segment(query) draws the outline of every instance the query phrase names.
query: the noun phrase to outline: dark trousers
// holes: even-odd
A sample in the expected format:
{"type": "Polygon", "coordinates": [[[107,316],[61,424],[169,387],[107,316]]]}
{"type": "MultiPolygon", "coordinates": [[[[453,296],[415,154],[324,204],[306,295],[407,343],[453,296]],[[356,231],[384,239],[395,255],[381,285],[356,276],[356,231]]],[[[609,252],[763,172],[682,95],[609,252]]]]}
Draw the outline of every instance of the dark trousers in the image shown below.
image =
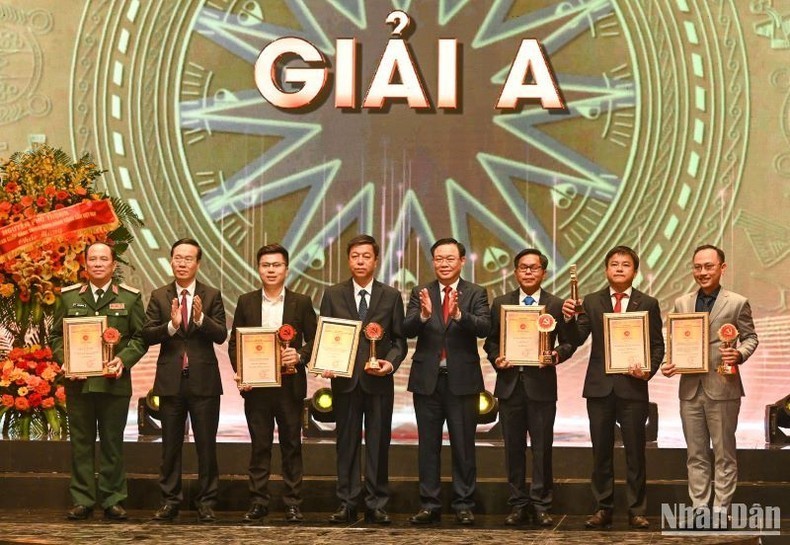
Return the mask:
{"type": "Polygon", "coordinates": [[[195,395],[190,391],[188,378],[182,378],[179,396],[160,396],[160,411],[162,426],[162,463],[160,471],[160,485],[165,503],[179,505],[183,501],[182,486],[182,452],[186,419],[189,415],[195,443],[198,461],[198,489],[193,504],[213,507],[216,502],[219,479],[216,448],[216,438],[218,426],[220,405],[220,396],[207,396],[195,395]]]}
{"type": "Polygon", "coordinates": [[[646,497],[645,426],[648,413],[648,401],[623,399],[612,393],[605,398],[587,398],[587,406],[590,423],[590,432],[593,449],[594,463],[591,486],[598,509],[614,509],[614,476],[613,459],[615,423],[620,423],[626,457],[627,501],[630,515],[645,515],[647,502],[646,497]]]}
{"type": "Polygon", "coordinates": [[[525,507],[531,503],[537,511],[549,511],[552,505],[553,495],[552,451],[553,441],[553,429],[556,413],[556,401],[531,400],[527,394],[522,375],[510,398],[499,400],[500,415],[505,449],[505,457],[510,495],[508,502],[513,507],[525,507]],[[532,456],[532,480],[528,491],[526,485],[526,459],[527,433],[529,437],[532,456]]]}
{"type": "Polygon", "coordinates": [[[69,388],[67,409],[68,413],[71,449],[71,463],[72,471],[69,489],[74,504],[92,507],[98,502],[102,508],[110,507],[127,499],[127,483],[123,460],[123,437],[129,406],[129,397],[96,392],[92,393],[82,393],[76,388],[69,388]],[[98,479],[95,478],[95,444],[98,431],[100,442],[100,455],[98,479]]]}
{"type": "Polygon", "coordinates": [[[476,485],[475,435],[479,402],[479,394],[464,395],[458,396],[451,393],[448,386],[446,375],[440,374],[435,391],[431,395],[414,394],[413,398],[418,428],[419,489],[422,508],[434,511],[441,509],[441,470],[440,457],[444,422],[447,422],[452,455],[453,509],[457,511],[465,509],[472,510],[475,504],[473,497],[476,485]]]}
{"type": "Polygon", "coordinates": [[[366,451],[365,468],[365,505],[367,509],[383,509],[389,500],[388,467],[394,392],[390,391],[384,394],[365,393],[359,383],[350,393],[333,393],[333,401],[336,420],[337,442],[337,495],[340,501],[351,508],[355,508],[362,488],[359,450],[361,442],[363,419],[364,423],[366,451]]]}
{"type": "Polygon", "coordinates": [[[256,388],[244,394],[244,408],[251,439],[251,453],[249,465],[249,477],[251,503],[268,506],[270,501],[268,486],[270,475],[274,425],[276,420],[282,463],[282,476],[285,489],[283,500],[286,506],[298,506],[302,503],[301,492],[303,469],[301,446],[301,419],[303,399],[295,399],[289,390],[282,388],[256,388]]]}

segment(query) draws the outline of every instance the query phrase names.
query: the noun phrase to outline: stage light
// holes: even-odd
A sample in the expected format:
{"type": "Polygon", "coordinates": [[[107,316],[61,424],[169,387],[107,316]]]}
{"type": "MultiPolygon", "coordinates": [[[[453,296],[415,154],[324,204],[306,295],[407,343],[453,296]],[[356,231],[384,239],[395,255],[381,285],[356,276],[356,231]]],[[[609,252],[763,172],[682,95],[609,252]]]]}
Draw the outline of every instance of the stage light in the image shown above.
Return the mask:
{"type": "Polygon", "coordinates": [[[335,418],[333,406],[333,400],[331,388],[325,387],[315,391],[312,397],[304,400],[303,425],[303,435],[306,437],[320,437],[324,438],[337,436],[334,424],[335,418]]]}
{"type": "Polygon", "coordinates": [[[479,402],[477,424],[489,424],[496,421],[498,413],[498,402],[494,396],[489,392],[484,390],[479,396],[479,402]]]}
{"type": "Polygon", "coordinates": [[[790,395],[787,396],[770,405],[766,405],[765,414],[765,437],[766,443],[773,444],[786,444],[790,443],[790,407],[790,395]],[[786,433],[783,429],[788,430],[786,433]]]}
{"type": "Polygon", "coordinates": [[[138,435],[146,435],[157,436],[162,434],[161,427],[157,421],[160,421],[159,402],[159,397],[153,394],[153,390],[149,390],[146,396],[138,399],[137,415],[138,431],[138,435]]]}
{"type": "Polygon", "coordinates": [[[476,440],[495,441],[501,441],[502,437],[500,423],[498,420],[498,400],[494,397],[492,393],[485,390],[479,393],[477,424],[475,435],[476,440]]]}

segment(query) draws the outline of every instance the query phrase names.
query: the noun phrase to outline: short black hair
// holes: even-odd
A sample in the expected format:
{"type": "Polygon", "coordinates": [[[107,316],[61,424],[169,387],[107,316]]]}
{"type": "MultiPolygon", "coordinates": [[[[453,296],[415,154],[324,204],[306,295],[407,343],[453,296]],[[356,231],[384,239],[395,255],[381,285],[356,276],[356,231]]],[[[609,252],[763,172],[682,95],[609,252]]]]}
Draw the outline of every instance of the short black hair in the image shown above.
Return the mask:
{"type": "Polygon", "coordinates": [[[117,261],[117,256],[116,251],[112,242],[113,241],[95,241],[86,246],[84,250],[84,258],[87,262],[88,257],[88,253],[89,249],[95,245],[101,244],[106,246],[110,248],[111,252],[112,260],[113,262],[117,261]]]}
{"type": "Polygon", "coordinates": [[[541,267],[545,270],[548,268],[548,258],[538,250],[533,248],[527,248],[519,252],[515,257],[513,263],[514,269],[518,267],[518,264],[521,258],[527,255],[535,255],[539,258],[541,267]]]}
{"type": "Polygon", "coordinates": [[[459,257],[465,257],[466,251],[464,245],[460,242],[453,238],[448,237],[437,240],[431,247],[431,255],[433,256],[437,247],[444,245],[449,245],[453,244],[457,246],[459,253],[459,257]]]}
{"type": "Polygon", "coordinates": [[[694,250],[693,255],[694,256],[701,251],[710,249],[715,251],[719,258],[721,264],[725,264],[725,254],[723,250],[713,245],[709,244],[705,244],[700,246],[699,246],[694,250]]]}
{"type": "Polygon", "coordinates": [[[278,243],[273,243],[262,246],[258,251],[256,257],[256,265],[258,265],[262,256],[266,255],[277,254],[281,254],[284,259],[286,267],[289,265],[289,255],[288,251],[285,247],[278,243]]]}
{"type": "Polygon", "coordinates": [[[357,246],[364,245],[371,245],[374,251],[374,255],[377,259],[379,257],[380,247],[375,238],[370,235],[364,234],[360,234],[349,241],[347,245],[347,256],[349,256],[353,248],[357,246]]]}
{"type": "Polygon", "coordinates": [[[617,254],[624,254],[630,256],[633,261],[635,270],[638,270],[640,261],[637,253],[631,248],[627,246],[622,245],[618,245],[608,251],[605,257],[604,264],[604,268],[608,267],[609,261],[611,257],[617,254]]]}
{"type": "Polygon", "coordinates": [[[199,243],[195,239],[189,238],[183,238],[174,242],[171,247],[170,254],[172,259],[176,247],[184,244],[193,246],[197,248],[197,261],[200,261],[202,257],[202,249],[199,243]]]}

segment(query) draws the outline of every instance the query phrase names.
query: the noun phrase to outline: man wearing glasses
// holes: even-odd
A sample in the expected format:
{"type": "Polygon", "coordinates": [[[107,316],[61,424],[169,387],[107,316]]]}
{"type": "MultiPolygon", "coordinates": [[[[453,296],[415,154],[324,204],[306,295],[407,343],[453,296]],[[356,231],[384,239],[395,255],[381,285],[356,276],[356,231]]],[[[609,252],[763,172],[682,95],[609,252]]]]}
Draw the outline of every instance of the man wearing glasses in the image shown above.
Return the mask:
{"type": "Polygon", "coordinates": [[[305,365],[310,357],[309,343],[314,338],[317,322],[311,299],[307,296],[292,291],[284,286],[288,272],[289,252],[279,244],[269,244],[258,249],[256,261],[262,287],[239,297],[228,347],[230,361],[234,371],[238,371],[236,330],[241,327],[261,327],[277,329],[286,324],[291,325],[296,333],[288,348],[281,347],[281,360],[283,367],[280,388],[253,388],[239,384],[251,439],[251,453],[249,467],[250,508],[243,518],[243,523],[254,523],[263,519],[269,512],[270,497],[268,483],[270,475],[274,425],[276,420],[281,453],[282,477],[284,488],[283,501],[286,507],[285,521],[295,523],[303,522],[303,516],[300,509],[302,501],[301,490],[303,475],[301,444],[301,419],[304,399],[307,392],[305,365]]]}
{"type": "Polygon", "coordinates": [[[202,254],[199,242],[189,238],[177,240],[171,247],[171,265],[174,277],[173,282],[154,290],[147,308],[143,337],[149,345],[161,344],[157,364],[153,393],[159,397],[162,428],[162,463],[160,471],[160,486],[163,496],[163,506],[154,514],[154,520],[171,521],[177,517],[183,499],[181,470],[182,450],[187,414],[190,418],[198,459],[198,483],[194,500],[200,523],[211,523],[216,520],[213,508],[216,502],[219,478],[216,451],[216,442],[222,386],[214,346],[225,342],[227,333],[224,307],[220,291],[196,280],[202,254]]]}
{"type": "MultiPolygon", "coordinates": [[[[683,374],[680,379],[679,391],[681,420],[687,447],[687,462],[689,495],[695,509],[705,512],[712,500],[714,516],[726,521],[737,483],[736,431],[741,401],[744,391],[738,367],[750,357],[759,345],[748,298],[721,287],[721,279],[727,267],[724,252],[713,245],[704,245],[695,249],[693,257],[693,276],[700,289],[675,299],[674,313],[709,312],[709,327],[710,357],[708,373],[699,374],[683,374]],[[725,324],[733,324],[738,331],[738,347],[723,347],[717,331],[725,324]],[[720,374],[717,369],[721,363],[734,368],[733,374],[720,374]]],[[[665,362],[660,369],[669,378],[676,374],[675,363],[665,362]]]]}
{"type": "Polygon", "coordinates": [[[549,527],[554,524],[551,515],[553,483],[552,461],[553,427],[556,415],[557,387],[556,365],[568,359],[577,348],[570,338],[571,332],[562,315],[563,301],[540,287],[548,266],[548,258],[537,249],[524,249],[514,258],[514,277],[520,288],[494,299],[491,312],[491,331],[484,345],[489,360],[497,371],[495,394],[499,403],[505,449],[505,457],[510,495],[508,502],[513,510],[505,519],[506,525],[520,525],[532,517],[535,524],[549,527]],[[545,313],[552,315],[558,324],[551,334],[549,345],[553,348],[559,337],[559,343],[553,351],[553,361],[550,365],[530,366],[515,366],[502,354],[500,344],[500,317],[502,305],[545,306],[545,313]],[[532,454],[532,480],[528,491],[526,484],[526,435],[529,434],[532,454]]]}
{"type": "Polygon", "coordinates": [[[465,525],[474,524],[474,495],[476,483],[475,435],[480,393],[484,388],[477,339],[486,337],[490,329],[490,317],[487,293],[484,288],[460,278],[465,261],[465,247],[455,239],[446,238],[436,241],[431,249],[436,280],[413,288],[407,308],[404,330],[407,337],[417,337],[416,350],[413,357],[408,386],[413,395],[418,431],[419,484],[421,509],[409,519],[412,524],[437,523],[441,517],[440,456],[444,422],[447,422],[452,453],[453,508],[456,514],[456,522],[465,525]]]}

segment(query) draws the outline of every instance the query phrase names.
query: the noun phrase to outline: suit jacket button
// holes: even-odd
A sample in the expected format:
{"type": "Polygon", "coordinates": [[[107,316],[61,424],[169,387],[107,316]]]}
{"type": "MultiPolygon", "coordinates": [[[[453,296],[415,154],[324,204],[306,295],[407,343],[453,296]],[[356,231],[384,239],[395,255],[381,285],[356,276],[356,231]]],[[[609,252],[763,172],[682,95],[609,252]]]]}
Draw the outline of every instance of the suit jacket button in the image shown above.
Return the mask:
{"type": "Polygon", "coordinates": [[[95,315],[98,316],[99,314],[98,310],[97,312],[96,310],[95,315]]]}

